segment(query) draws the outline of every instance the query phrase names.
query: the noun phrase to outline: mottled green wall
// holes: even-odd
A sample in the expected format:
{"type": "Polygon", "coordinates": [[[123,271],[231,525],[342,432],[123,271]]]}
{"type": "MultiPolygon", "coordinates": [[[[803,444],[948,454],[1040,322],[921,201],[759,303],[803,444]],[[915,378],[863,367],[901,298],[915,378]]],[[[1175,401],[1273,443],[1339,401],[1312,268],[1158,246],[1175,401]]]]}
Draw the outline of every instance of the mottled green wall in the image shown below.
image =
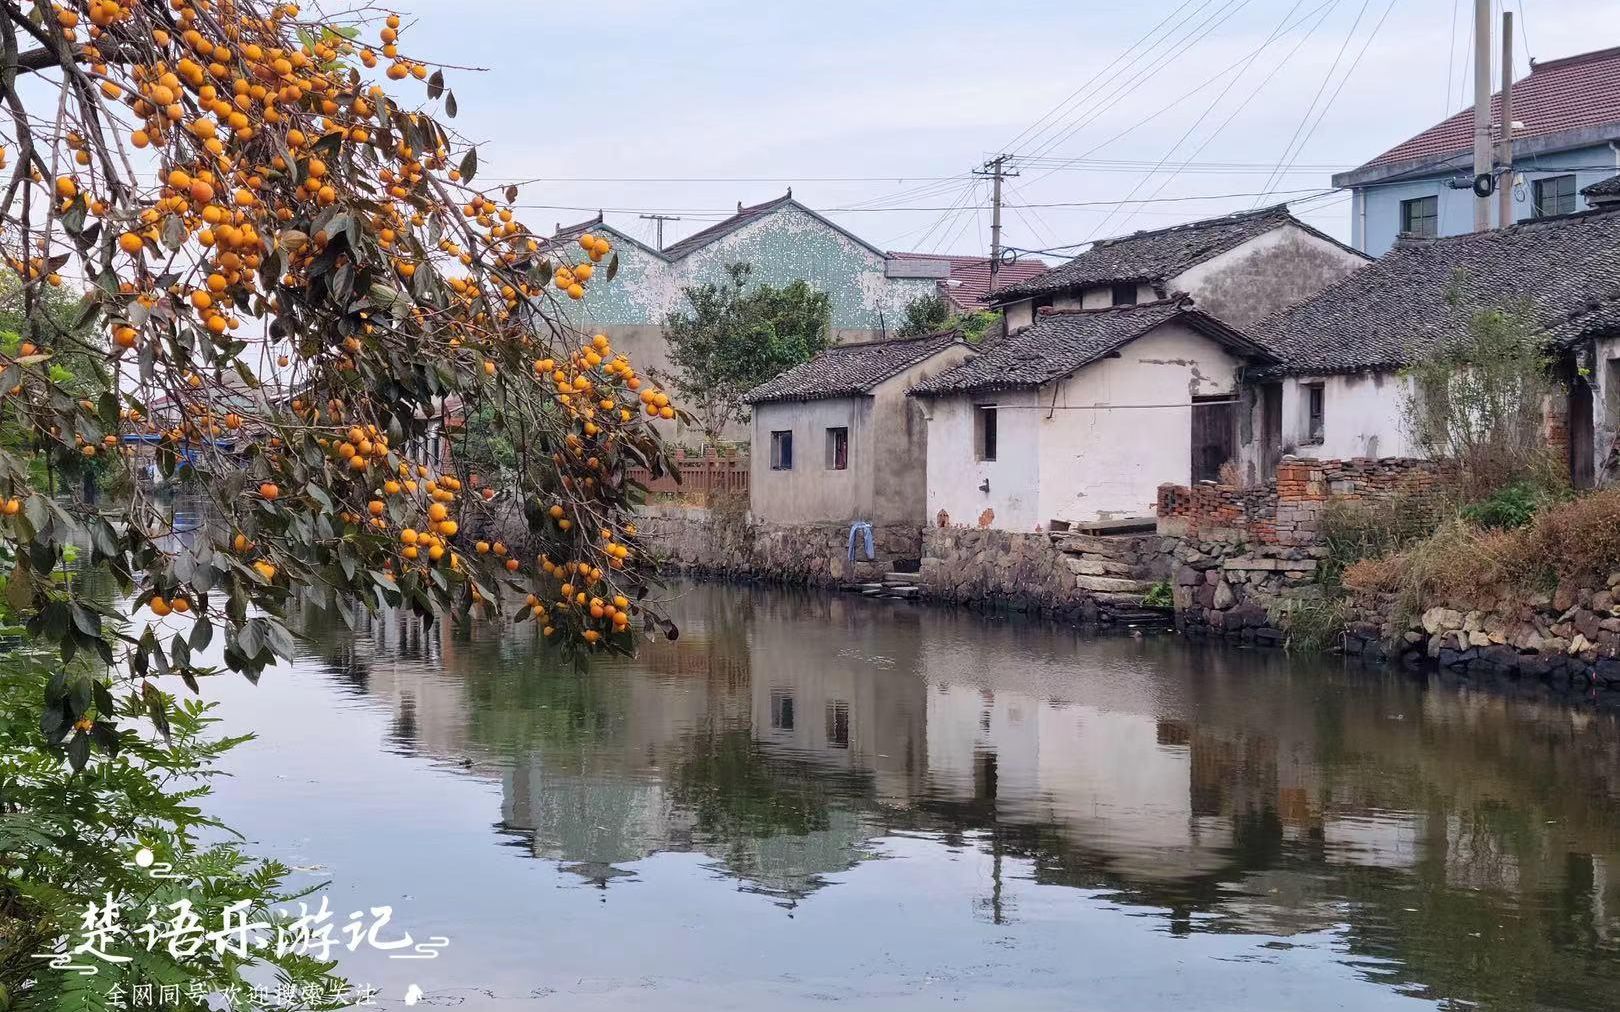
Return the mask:
{"type": "Polygon", "coordinates": [[[599,229],[612,235],[621,261],[618,273],[612,283],[591,283],[583,303],[569,307],[569,316],[579,323],[606,326],[659,324],[670,311],[685,307],[684,287],[723,280],[726,265],[743,261],[752,264],[754,282],[781,285],[801,279],[831,297],[833,331],[893,331],[908,301],[936,290],[933,278],[887,278],[884,257],[791,204],[775,210],[671,264],[610,228],[599,229]]]}

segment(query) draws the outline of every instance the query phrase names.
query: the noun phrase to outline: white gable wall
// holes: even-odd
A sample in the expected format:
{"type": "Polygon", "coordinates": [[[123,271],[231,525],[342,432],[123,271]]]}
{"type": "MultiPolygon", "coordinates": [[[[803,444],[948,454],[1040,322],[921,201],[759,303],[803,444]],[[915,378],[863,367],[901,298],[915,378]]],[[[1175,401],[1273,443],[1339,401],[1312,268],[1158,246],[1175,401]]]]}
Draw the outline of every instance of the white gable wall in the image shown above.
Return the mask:
{"type": "MultiPolygon", "coordinates": [[[[1191,476],[1191,406],[1194,397],[1235,396],[1237,371],[1242,363],[1221,345],[1181,324],[1168,324],[1125,346],[1117,356],[1094,363],[1057,385],[1055,410],[1041,410],[1039,520],[1044,524],[1051,520],[1082,521],[1154,515],[1160,483],[1188,484],[1191,476]]],[[[1051,386],[1043,391],[1043,408],[1054,409],[1051,386]]]]}
{"type": "Polygon", "coordinates": [[[1321,459],[1337,459],[1422,456],[1410,438],[1406,418],[1411,381],[1391,371],[1370,371],[1361,373],[1287,377],[1283,383],[1282,452],[1321,459]],[[1309,442],[1309,385],[1321,383],[1324,394],[1323,440],[1318,444],[1309,442]]]}
{"type": "Polygon", "coordinates": [[[1091,364],[1055,386],[974,396],[960,395],[927,399],[928,518],[935,523],[942,510],[949,524],[986,527],[1023,532],[1045,529],[1053,519],[1075,522],[1154,514],[1159,483],[1187,483],[1191,475],[1191,407],[1193,397],[1235,396],[1239,360],[1217,343],[1184,326],[1171,323],[1128,345],[1117,356],[1091,364]],[[975,461],[974,404],[996,403],[998,411],[998,460],[975,461]],[[989,491],[978,488],[988,479],[989,491]]]}
{"type": "Polygon", "coordinates": [[[1037,506],[1039,417],[1035,390],[1016,390],[970,396],[964,395],[919,399],[927,414],[927,522],[934,525],[943,511],[947,524],[1029,532],[1042,523],[1037,506]],[[996,461],[976,461],[974,405],[994,403],[997,407],[998,451],[996,461]],[[988,480],[989,491],[981,491],[979,486],[988,480]]]}

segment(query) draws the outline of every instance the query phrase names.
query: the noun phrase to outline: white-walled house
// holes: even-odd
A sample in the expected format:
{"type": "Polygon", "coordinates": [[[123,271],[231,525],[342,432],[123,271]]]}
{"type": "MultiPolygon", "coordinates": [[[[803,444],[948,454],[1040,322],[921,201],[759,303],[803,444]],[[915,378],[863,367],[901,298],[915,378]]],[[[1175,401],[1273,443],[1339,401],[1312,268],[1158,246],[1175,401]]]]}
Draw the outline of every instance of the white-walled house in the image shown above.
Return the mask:
{"type": "Polygon", "coordinates": [[[912,386],[913,395],[927,407],[927,514],[931,522],[1020,531],[1048,529],[1053,521],[1075,523],[1152,516],[1160,483],[1216,479],[1227,462],[1237,460],[1242,386],[1247,371],[1277,362],[1265,349],[1226,324],[1180,298],[1097,310],[1045,311],[1032,326],[1012,334],[960,366],[912,386]]]}
{"type": "Polygon", "coordinates": [[[1004,309],[1009,333],[1035,323],[1042,308],[1058,310],[1094,309],[1156,301],[1177,294],[1191,295],[1201,310],[1243,329],[1309,296],[1368,262],[1368,258],[1293,217],[1284,204],[1271,207],[1098,241],[1069,262],[1024,282],[1003,287],[990,300],[1004,309]]]}
{"type": "Polygon", "coordinates": [[[1571,479],[1579,487],[1615,478],[1620,427],[1620,208],[1528,221],[1509,228],[1426,240],[1405,240],[1369,266],[1255,328],[1253,338],[1274,351],[1282,363],[1257,379],[1258,451],[1262,457],[1284,453],[1327,459],[1404,456],[1419,454],[1408,427],[1410,385],[1402,370],[1466,331],[1479,310],[1523,308],[1543,335],[1568,399],[1554,411],[1553,439],[1566,437],[1571,479]]]}
{"type": "Polygon", "coordinates": [[[750,507],[756,522],[780,525],[863,521],[876,524],[924,525],[926,433],[921,406],[905,395],[910,386],[962,363],[971,349],[953,332],[915,338],[837,345],[749,392],[744,398],[752,407],[750,483],[750,507]]]}

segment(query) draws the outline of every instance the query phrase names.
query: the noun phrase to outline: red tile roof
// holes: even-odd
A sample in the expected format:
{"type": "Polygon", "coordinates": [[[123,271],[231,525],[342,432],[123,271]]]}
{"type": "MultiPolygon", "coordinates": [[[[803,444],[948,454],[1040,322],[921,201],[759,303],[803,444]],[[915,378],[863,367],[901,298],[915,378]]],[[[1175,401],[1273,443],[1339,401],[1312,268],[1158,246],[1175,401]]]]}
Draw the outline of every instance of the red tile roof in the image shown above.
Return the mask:
{"type": "MultiPolygon", "coordinates": [[[[985,308],[984,300],[990,291],[990,258],[917,253],[891,252],[887,254],[892,259],[946,261],[950,263],[949,283],[942,282],[939,286],[941,295],[959,312],[970,312],[985,308]]],[[[1011,263],[1003,263],[998,273],[998,286],[1004,288],[1029,281],[1047,270],[1049,266],[1038,260],[1019,260],[1011,263]]]]}
{"type": "MultiPolygon", "coordinates": [[[[1515,139],[1524,140],[1570,130],[1620,123],[1620,46],[1532,65],[1531,75],[1514,82],[1512,119],[1524,125],[1514,131],[1515,139]]],[[[1473,111],[1471,107],[1388,150],[1365,164],[1361,169],[1426,157],[1451,155],[1473,148],[1473,111]]],[[[1501,95],[1492,96],[1492,124],[1500,122],[1501,95]]]]}

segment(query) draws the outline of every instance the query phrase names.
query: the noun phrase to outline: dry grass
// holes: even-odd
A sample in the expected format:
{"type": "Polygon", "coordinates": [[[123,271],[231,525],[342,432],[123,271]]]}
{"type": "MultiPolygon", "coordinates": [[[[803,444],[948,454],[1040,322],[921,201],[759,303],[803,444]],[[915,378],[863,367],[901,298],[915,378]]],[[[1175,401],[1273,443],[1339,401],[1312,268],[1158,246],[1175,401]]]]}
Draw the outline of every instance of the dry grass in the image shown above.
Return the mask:
{"type": "Polygon", "coordinates": [[[1351,590],[1395,595],[1397,628],[1434,603],[1453,601],[1479,602],[1500,596],[1523,597],[1550,589],[1560,581],[1601,582],[1620,567],[1620,488],[1592,492],[1542,509],[1526,527],[1510,530],[1485,530],[1458,516],[1440,524],[1428,538],[1397,551],[1353,563],[1344,570],[1343,585],[1351,590]]]}

